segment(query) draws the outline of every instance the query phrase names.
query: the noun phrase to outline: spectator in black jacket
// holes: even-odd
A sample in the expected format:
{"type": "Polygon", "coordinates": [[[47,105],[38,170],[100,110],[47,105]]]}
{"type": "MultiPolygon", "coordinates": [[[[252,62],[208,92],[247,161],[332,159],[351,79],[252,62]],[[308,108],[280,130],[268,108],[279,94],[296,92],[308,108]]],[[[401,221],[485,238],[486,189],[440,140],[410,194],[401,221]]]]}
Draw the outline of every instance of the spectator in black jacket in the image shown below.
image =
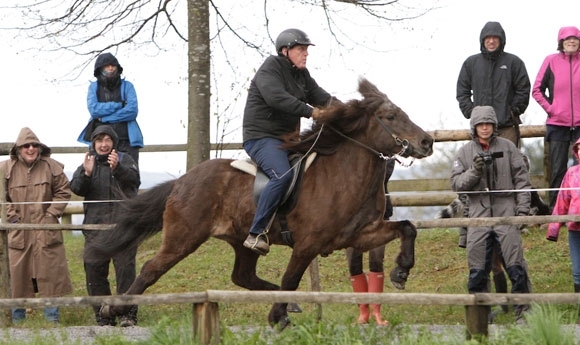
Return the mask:
{"type": "Polygon", "coordinates": [[[482,29],[480,35],[480,53],[468,57],[463,64],[458,78],[456,96],[460,108],[465,118],[469,120],[474,106],[492,106],[497,116],[499,136],[511,140],[516,146],[520,148],[520,135],[519,130],[520,116],[528,108],[531,86],[524,62],[515,55],[505,52],[506,36],[501,24],[497,22],[487,22],[482,29]]]}
{"type": "Polygon", "coordinates": [[[244,246],[261,255],[266,255],[269,251],[269,245],[266,235],[268,225],[292,180],[292,172],[288,159],[288,151],[280,147],[284,141],[299,132],[301,117],[315,119],[320,112],[318,107],[326,105],[333,97],[320,87],[310,75],[306,67],[309,46],[314,45],[303,31],[296,29],[288,29],[280,33],[275,42],[277,56],[269,56],[260,67],[251,82],[244,112],[243,125],[243,145],[246,152],[270,178],[259,199],[255,216],[244,246]]]}
{"type": "MultiPolygon", "coordinates": [[[[129,154],[116,151],[119,139],[112,127],[108,125],[101,125],[96,128],[92,135],[92,141],[91,150],[85,154],[84,162],[76,170],[71,181],[71,188],[74,193],[85,198],[84,207],[84,219],[83,224],[114,224],[113,215],[118,206],[117,201],[136,196],[140,185],[140,174],[136,163],[129,154]]],[[[92,296],[111,295],[111,291],[108,276],[111,259],[115,268],[117,295],[126,292],[136,277],[136,257],[137,247],[134,246],[112,257],[104,257],[97,261],[84,257],[84,264],[88,294],[92,296]]],[[[99,230],[84,230],[83,234],[85,238],[85,254],[106,232],[99,230]]],[[[122,327],[134,326],[137,322],[137,306],[133,306],[128,314],[119,316],[119,320],[122,327]]],[[[99,316],[100,305],[93,306],[97,323],[102,326],[111,325],[116,325],[116,320],[99,316]]]]}

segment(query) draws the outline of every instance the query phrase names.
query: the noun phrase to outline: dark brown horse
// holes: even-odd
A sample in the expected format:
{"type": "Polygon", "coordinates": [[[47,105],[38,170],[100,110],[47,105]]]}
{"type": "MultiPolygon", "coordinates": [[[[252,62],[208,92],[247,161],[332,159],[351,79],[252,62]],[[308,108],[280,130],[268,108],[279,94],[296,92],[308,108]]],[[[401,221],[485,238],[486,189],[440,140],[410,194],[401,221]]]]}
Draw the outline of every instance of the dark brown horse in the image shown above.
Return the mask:
{"type": "MultiPolygon", "coordinates": [[[[301,134],[301,141],[288,145],[292,150],[301,153],[312,151],[318,152],[316,159],[305,174],[295,207],[287,215],[287,221],[294,241],[293,250],[280,286],[262,279],[255,275],[258,255],[243,246],[256,209],[252,194],[254,177],[230,166],[232,160],[222,159],[208,160],[198,165],[179,178],[159,185],[133,199],[124,202],[109,239],[93,256],[109,255],[135,244],[162,230],[162,244],[155,256],[144,264],[140,273],[126,294],[141,294],[171,268],[212,237],[227,241],[236,253],[231,279],[238,286],[252,290],[296,290],[306,269],[314,258],[341,249],[352,247],[365,251],[387,243],[397,238],[401,239],[400,251],[390,277],[396,287],[403,290],[410,270],[414,265],[414,244],[417,229],[408,221],[384,222],[385,194],[384,183],[386,167],[385,159],[391,159],[395,153],[405,157],[423,158],[432,154],[433,139],[409,119],[408,115],[392,102],[372,84],[365,79],[360,79],[358,91],[364,96],[361,100],[354,100],[325,109],[323,117],[308,131],[301,134]]],[[[272,307],[268,317],[270,325],[288,326],[287,303],[276,303],[272,307]]],[[[268,235],[271,244],[284,244],[279,225],[275,221],[268,235]]],[[[104,306],[103,312],[111,316],[122,314],[124,306],[104,306]]]]}

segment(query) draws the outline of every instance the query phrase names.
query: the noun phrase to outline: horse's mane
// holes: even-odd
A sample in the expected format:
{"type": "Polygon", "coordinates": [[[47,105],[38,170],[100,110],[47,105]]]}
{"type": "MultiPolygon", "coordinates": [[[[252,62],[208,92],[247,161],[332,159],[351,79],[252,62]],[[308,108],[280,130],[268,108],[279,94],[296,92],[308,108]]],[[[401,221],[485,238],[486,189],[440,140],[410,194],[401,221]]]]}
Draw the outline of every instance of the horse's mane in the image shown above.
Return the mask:
{"type": "Polygon", "coordinates": [[[384,102],[389,100],[385,95],[376,89],[376,87],[365,79],[359,80],[359,92],[365,97],[361,100],[354,99],[344,103],[337,101],[333,102],[323,109],[323,114],[319,120],[314,122],[311,128],[301,133],[299,142],[286,142],[285,147],[292,151],[299,153],[305,153],[309,151],[314,151],[320,154],[327,155],[334,154],[339,146],[346,138],[337,133],[337,131],[349,137],[353,137],[355,134],[365,130],[368,126],[370,117],[384,102]]]}

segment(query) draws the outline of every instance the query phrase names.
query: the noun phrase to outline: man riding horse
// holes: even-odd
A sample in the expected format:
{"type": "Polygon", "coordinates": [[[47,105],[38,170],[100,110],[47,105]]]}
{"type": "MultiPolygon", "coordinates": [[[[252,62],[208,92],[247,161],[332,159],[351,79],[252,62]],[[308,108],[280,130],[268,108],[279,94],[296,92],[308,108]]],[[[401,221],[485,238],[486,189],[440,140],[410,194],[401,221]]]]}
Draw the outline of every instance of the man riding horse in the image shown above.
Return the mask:
{"type": "Polygon", "coordinates": [[[250,157],[269,178],[257,202],[257,209],[248,236],[244,242],[244,246],[261,255],[266,255],[269,251],[269,241],[266,235],[276,211],[292,181],[293,173],[288,159],[289,151],[282,147],[286,138],[299,132],[301,117],[315,119],[320,112],[316,106],[326,106],[332,99],[331,95],[321,88],[311,76],[306,66],[309,46],[314,45],[304,31],[296,29],[287,29],[280,33],[275,44],[277,56],[272,55],[267,58],[258,70],[251,82],[244,112],[243,125],[243,147],[250,157]]]}

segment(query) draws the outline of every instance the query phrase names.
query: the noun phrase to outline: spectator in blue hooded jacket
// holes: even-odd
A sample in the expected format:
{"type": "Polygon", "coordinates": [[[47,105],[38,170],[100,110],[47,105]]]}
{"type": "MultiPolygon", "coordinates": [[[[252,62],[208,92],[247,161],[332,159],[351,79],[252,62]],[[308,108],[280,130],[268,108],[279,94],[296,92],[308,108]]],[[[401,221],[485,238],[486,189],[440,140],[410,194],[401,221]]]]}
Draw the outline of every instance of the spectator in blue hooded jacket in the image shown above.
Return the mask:
{"type": "Polygon", "coordinates": [[[97,57],[94,68],[94,75],[97,81],[92,81],[89,86],[87,98],[87,105],[91,118],[88,124],[78,137],[77,141],[90,145],[93,130],[101,124],[109,124],[117,134],[119,139],[117,150],[124,152],[128,152],[137,164],[139,160],[139,149],[144,146],[142,133],[136,120],[138,113],[138,105],[136,92],[132,83],[121,77],[123,70],[116,57],[110,53],[103,53],[97,57]]]}

